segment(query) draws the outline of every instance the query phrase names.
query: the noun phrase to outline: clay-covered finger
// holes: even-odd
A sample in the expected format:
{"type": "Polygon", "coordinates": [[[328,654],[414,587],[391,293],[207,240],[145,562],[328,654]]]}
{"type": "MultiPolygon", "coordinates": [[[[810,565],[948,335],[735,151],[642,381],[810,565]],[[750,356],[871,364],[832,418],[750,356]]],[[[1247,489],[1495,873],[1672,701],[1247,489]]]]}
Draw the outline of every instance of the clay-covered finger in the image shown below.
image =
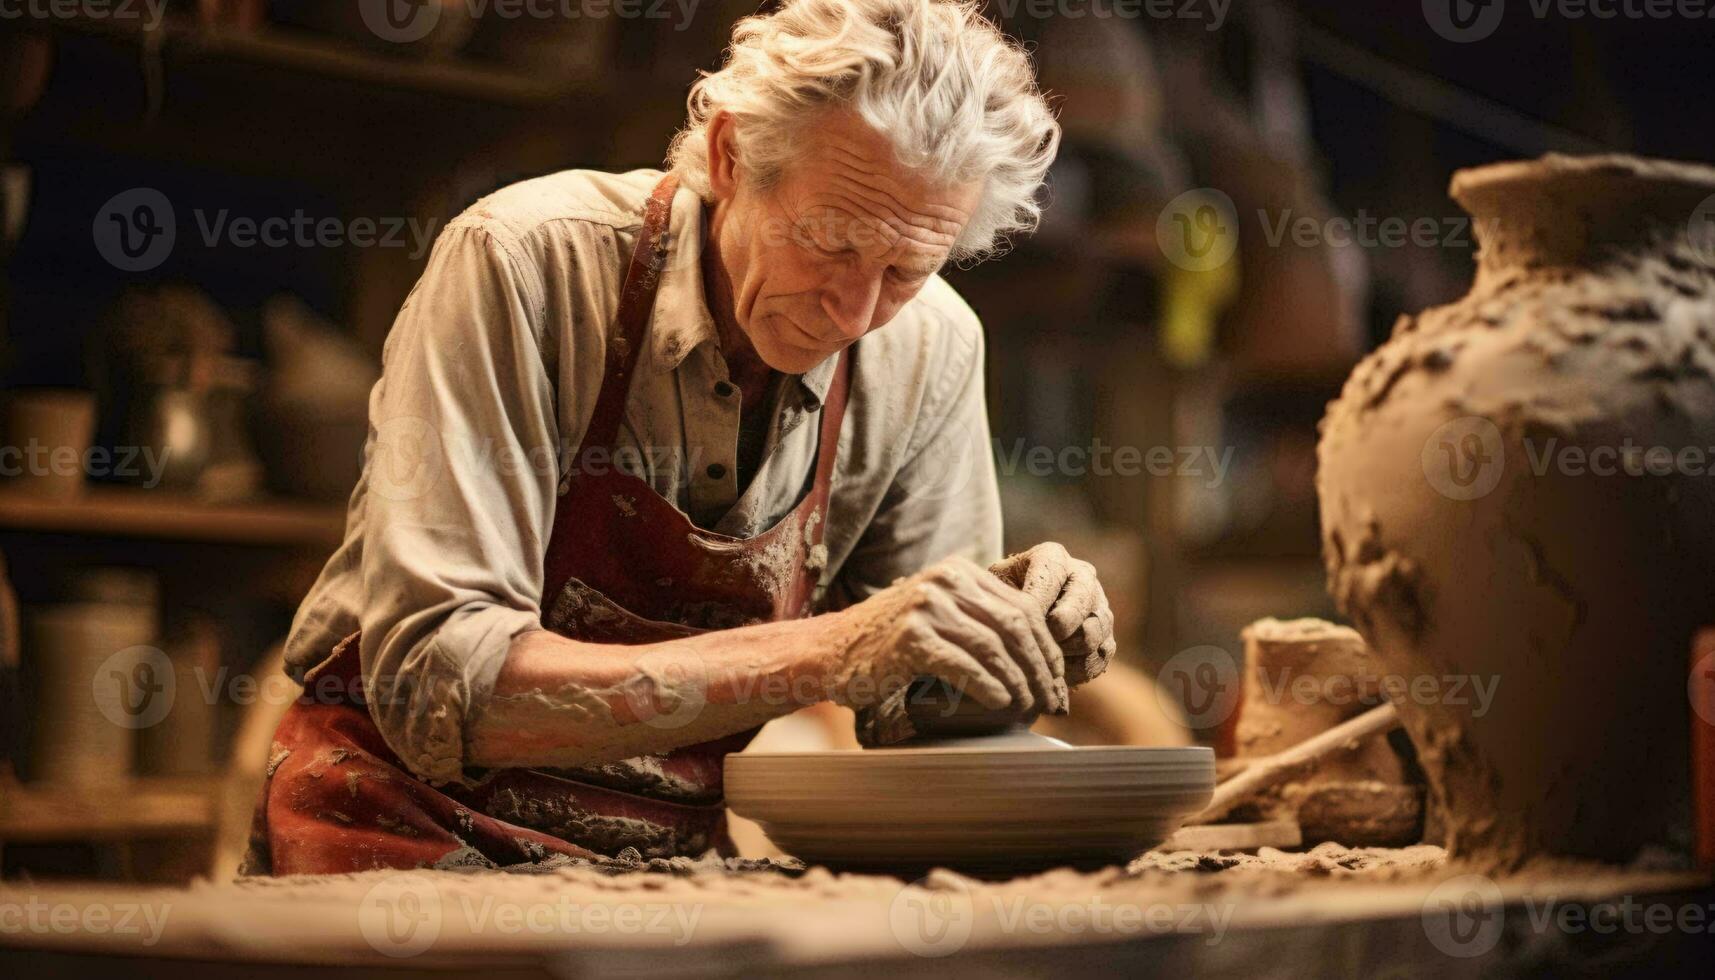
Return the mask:
{"type": "Polygon", "coordinates": [[[1029,711],[1037,701],[1037,695],[1025,671],[1007,649],[1007,645],[984,618],[973,615],[946,593],[940,593],[932,599],[929,606],[936,632],[941,638],[964,651],[1004,684],[1011,694],[1013,706],[1021,712],[1029,711]]]}
{"type": "Polygon", "coordinates": [[[1041,641],[1030,625],[1032,601],[996,580],[991,588],[986,585],[960,597],[964,607],[971,617],[990,631],[1003,646],[1003,658],[1018,670],[1021,681],[1030,694],[1031,706],[1047,710],[1052,708],[1051,692],[1047,682],[1051,672],[1046,655],[1041,648],[1041,641]],[[1024,610],[1018,607],[1020,600],[1025,604],[1024,610]]]}
{"type": "Polygon", "coordinates": [[[1102,600],[1095,613],[1100,622],[1103,635],[1109,638],[1113,637],[1115,629],[1115,615],[1104,591],[1102,600]]]}
{"type": "Polygon", "coordinates": [[[1110,629],[1103,627],[1098,619],[1091,617],[1077,634],[1063,645],[1066,661],[1066,679],[1071,686],[1080,686],[1100,676],[1106,669],[1117,649],[1117,642],[1110,629]]]}
{"type": "Polygon", "coordinates": [[[1070,706],[1069,687],[1067,681],[1063,678],[1057,678],[1055,682],[1055,689],[1059,702],[1059,708],[1051,713],[1063,716],[1070,713],[1070,706]]]}
{"type": "Polygon", "coordinates": [[[1056,695],[1053,682],[1064,673],[1063,657],[1059,647],[1051,635],[1038,605],[1021,591],[1009,587],[996,579],[984,584],[987,602],[983,603],[979,614],[990,617],[989,624],[1004,637],[1008,638],[1017,659],[1030,677],[1038,703],[1046,711],[1057,713],[1063,705],[1063,700],[1056,695]]]}
{"type": "Polygon", "coordinates": [[[1062,594],[1071,572],[1071,558],[1062,545],[1050,542],[1040,545],[1028,552],[1029,560],[1020,589],[1040,604],[1043,610],[1051,610],[1062,594]]]}
{"type": "Polygon", "coordinates": [[[1092,651],[1099,649],[1113,638],[1113,618],[1110,611],[1099,610],[1084,620],[1078,632],[1085,647],[1092,651]]]}
{"type": "Polygon", "coordinates": [[[1086,618],[1077,630],[1060,642],[1064,657],[1069,666],[1076,660],[1096,653],[1104,636],[1097,618],[1092,616],[1086,618]]]}
{"type": "Polygon", "coordinates": [[[1068,563],[1068,572],[1063,589],[1054,604],[1050,607],[1048,617],[1051,631],[1056,638],[1063,640],[1072,635],[1088,617],[1095,614],[1107,601],[1093,565],[1086,562],[1073,560],[1068,563]]]}
{"type": "Polygon", "coordinates": [[[1013,703],[1013,697],[1006,685],[974,658],[958,646],[936,635],[919,639],[921,669],[926,673],[946,681],[958,692],[967,692],[984,707],[996,711],[1005,709],[1013,703]]]}

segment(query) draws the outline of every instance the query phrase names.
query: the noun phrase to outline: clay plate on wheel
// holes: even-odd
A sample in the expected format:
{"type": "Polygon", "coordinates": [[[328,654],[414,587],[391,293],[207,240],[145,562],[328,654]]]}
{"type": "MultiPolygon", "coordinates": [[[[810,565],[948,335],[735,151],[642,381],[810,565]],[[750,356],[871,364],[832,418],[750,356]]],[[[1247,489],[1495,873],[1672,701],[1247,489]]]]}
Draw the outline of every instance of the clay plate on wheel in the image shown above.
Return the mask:
{"type": "Polygon", "coordinates": [[[1210,802],[1215,784],[1214,754],[1210,748],[1056,747],[999,743],[977,747],[967,743],[867,751],[735,754],[725,760],[727,804],[739,815],[758,822],[777,846],[807,863],[901,872],[942,866],[975,873],[1011,873],[1064,865],[1084,867],[1124,862],[1157,845],[1210,802]]]}

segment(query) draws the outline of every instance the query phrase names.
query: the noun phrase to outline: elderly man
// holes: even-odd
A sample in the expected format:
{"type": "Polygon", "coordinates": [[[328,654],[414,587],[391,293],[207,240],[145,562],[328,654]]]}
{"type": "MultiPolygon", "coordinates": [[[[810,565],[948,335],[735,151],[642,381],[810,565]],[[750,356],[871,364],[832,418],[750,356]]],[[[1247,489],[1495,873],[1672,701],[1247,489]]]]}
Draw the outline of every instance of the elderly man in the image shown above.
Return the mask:
{"type": "Polygon", "coordinates": [[[910,729],[873,720],[913,678],[939,677],[989,710],[1064,713],[1068,689],[1112,655],[1112,615],[1091,567],[1049,544],[999,562],[1000,516],[984,399],[981,324],[937,272],[950,261],[974,260],[1031,225],[1059,132],[1024,56],[968,3],[951,0],[797,0],[738,24],[725,66],[696,84],[666,172],[567,172],[519,184],[484,199],[447,228],[391,333],[371,407],[371,457],[351,503],[347,537],[297,615],[287,659],[307,690],[280,726],[256,825],[251,870],[281,874],[458,864],[505,866],[556,856],[695,854],[724,843],[721,762],[767,720],[823,700],[864,709],[877,739],[910,729]]]}

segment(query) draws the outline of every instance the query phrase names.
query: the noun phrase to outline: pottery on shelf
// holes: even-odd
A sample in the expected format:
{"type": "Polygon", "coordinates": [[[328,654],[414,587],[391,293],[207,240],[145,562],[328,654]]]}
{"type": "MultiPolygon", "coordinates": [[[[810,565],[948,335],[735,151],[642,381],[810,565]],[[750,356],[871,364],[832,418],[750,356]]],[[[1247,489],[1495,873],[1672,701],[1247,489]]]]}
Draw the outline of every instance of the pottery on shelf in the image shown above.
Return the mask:
{"type": "Polygon", "coordinates": [[[1685,848],[1690,817],[1687,677],[1693,632],[1715,616],[1715,375],[1715,168],[1620,157],[1550,157],[1459,172],[1451,194],[1472,215],[1480,249],[1474,287],[1465,298],[1400,321],[1391,340],[1359,365],[1323,421],[1318,483],[1329,586],[1391,673],[1422,685],[1397,705],[1447,822],[1447,843],[1455,856],[1502,867],[1545,853],[1625,861],[1650,844],[1685,848]],[[1493,685],[1486,704],[1474,684],[1493,685]]]}

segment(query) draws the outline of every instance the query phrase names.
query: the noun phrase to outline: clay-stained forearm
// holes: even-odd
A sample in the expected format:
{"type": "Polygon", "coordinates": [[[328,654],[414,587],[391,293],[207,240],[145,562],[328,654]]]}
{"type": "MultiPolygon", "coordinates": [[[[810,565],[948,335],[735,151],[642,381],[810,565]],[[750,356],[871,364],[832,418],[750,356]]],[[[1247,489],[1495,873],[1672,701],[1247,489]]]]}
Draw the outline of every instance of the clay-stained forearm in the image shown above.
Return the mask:
{"type": "Polygon", "coordinates": [[[1043,604],[966,559],[952,557],[847,609],[809,619],[765,624],[638,646],[586,643],[537,630],[514,638],[492,694],[467,733],[467,764],[490,767],[575,767],[657,753],[738,733],[818,701],[831,700],[857,709],[884,702],[918,677],[939,677],[989,710],[1064,712],[1067,695],[1062,655],[1049,630],[1043,604]]]}
{"type": "Polygon", "coordinates": [[[840,616],[765,624],[638,646],[591,643],[568,639],[543,629],[514,638],[489,701],[469,732],[468,763],[485,767],[574,767],[662,752],[740,732],[834,695],[830,688],[843,673],[838,668],[840,616]]]}

